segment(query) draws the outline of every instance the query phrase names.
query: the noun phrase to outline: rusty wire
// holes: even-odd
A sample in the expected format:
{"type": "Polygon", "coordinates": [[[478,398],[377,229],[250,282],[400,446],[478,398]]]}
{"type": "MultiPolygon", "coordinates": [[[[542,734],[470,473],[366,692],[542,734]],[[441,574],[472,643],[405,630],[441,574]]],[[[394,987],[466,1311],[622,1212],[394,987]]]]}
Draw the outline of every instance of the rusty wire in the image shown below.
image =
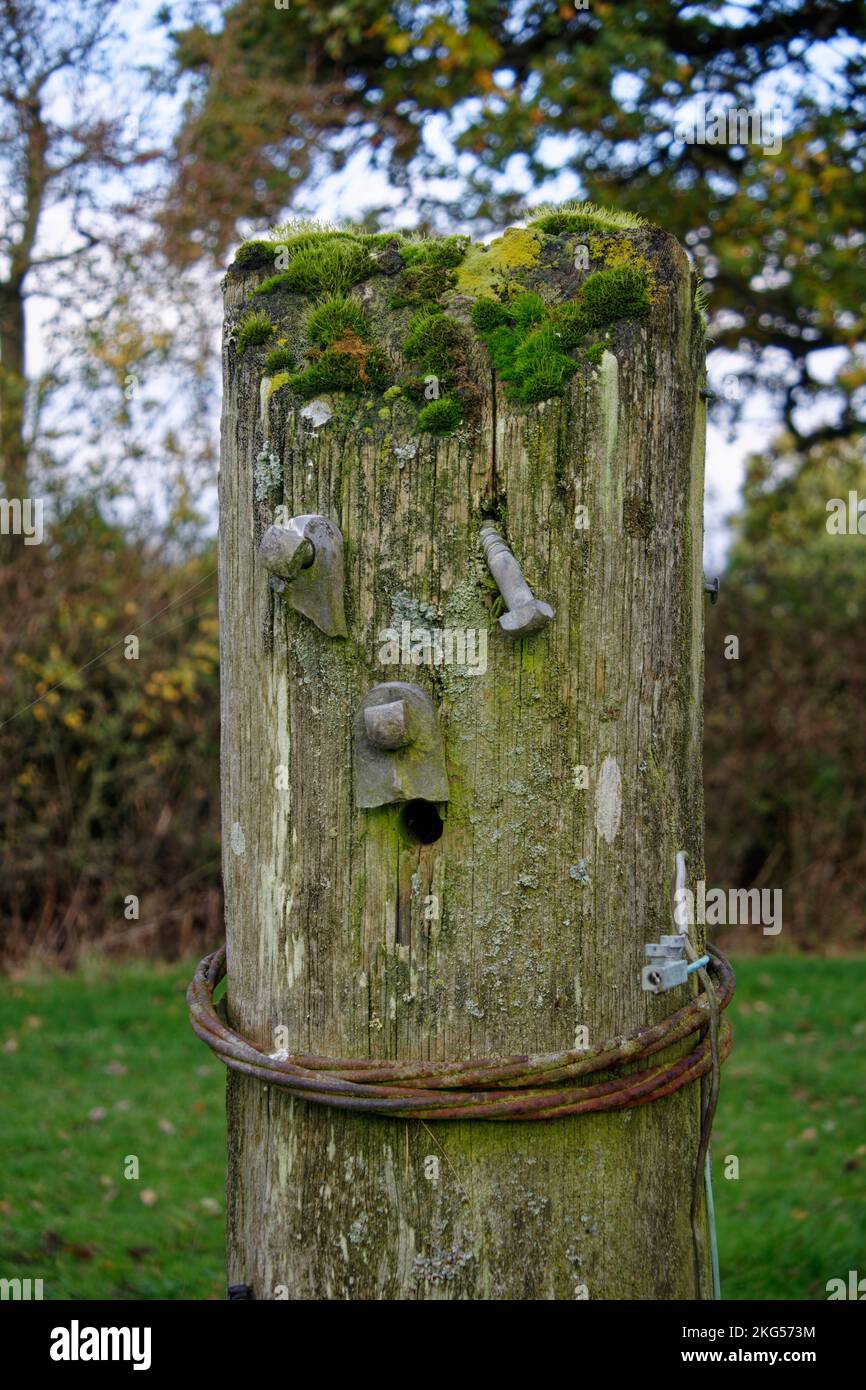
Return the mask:
{"type": "Polygon", "coordinates": [[[229,1068],[283,1089],[299,1099],[347,1110],[423,1120],[448,1119],[533,1120],[637,1107],[665,1096],[711,1073],[717,1091],[719,1066],[730,1053],[732,1038],[727,1019],[715,1024],[734,993],[735,979],[731,965],[713,945],[708,947],[715,980],[715,1000],[710,999],[708,972],[700,971],[706,989],[667,1019],[588,1050],[452,1062],[343,1058],[266,1052],[227,1026],[212,998],[226,970],[225,945],[201,961],[186,994],[193,1030],[229,1068]],[[563,1083],[628,1067],[696,1033],[698,1041],[689,1053],[672,1062],[576,1085],[563,1083]]]}

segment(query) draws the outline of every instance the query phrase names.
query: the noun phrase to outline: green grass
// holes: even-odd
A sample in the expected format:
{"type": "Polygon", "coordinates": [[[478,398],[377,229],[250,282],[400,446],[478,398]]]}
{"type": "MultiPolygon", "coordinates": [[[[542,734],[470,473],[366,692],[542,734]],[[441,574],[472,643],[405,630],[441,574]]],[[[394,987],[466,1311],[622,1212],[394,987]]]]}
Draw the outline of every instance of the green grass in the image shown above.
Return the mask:
{"type": "MultiPolygon", "coordinates": [[[[0,1153],[0,1276],[44,1279],[46,1298],[219,1298],[224,1296],[224,1071],[187,1027],[184,989],[193,968],[139,963],[3,982],[0,1003],[4,1112],[0,1153]],[[137,1182],[124,1179],[124,1159],[137,1154],[142,1174],[137,1182]]],[[[731,1011],[736,1047],[725,1069],[713,1144],[716,1204],[724,1297],[825,1299],[827,1280],[857,1269],[866,1276],[866,1145],[863,1133],[866,957],[830,960],[784,957],[737,961],[738,991],[731,1011]],[[725,1155],[739,1157],[739,1180],[725,1180],[725,1155]]]]}
{"type": "Polygon", "coordinates": [[[713,1135],[714,1175],[723,1298],[827,1299],[826,1282],[856,1269],[866,1276],[866,1135],[863,1122],[866,1039],[866,958],[824,959],[788,956],[737,961],[738,990],[731,1008],[735,1048],[724,1070],[719,1109],[713,1135]],[[724,1179],[724,1157],[731,1153],[739,1158],[739,1180],[724,1179]]]}
{"type": "Polygon", "coordinates": [[[4,1277],[43,1278],[45,1298],[171,1299],[224,1297],[224,1069],[188,1028],[184,991],[193,968],[142,963],[1,983],[0,1040],[4,1098],[0,1159],[0,1272],[4,1277]],[[125,1156],[138,1156],[140,1180],[124,1178],[125,1156]]]}

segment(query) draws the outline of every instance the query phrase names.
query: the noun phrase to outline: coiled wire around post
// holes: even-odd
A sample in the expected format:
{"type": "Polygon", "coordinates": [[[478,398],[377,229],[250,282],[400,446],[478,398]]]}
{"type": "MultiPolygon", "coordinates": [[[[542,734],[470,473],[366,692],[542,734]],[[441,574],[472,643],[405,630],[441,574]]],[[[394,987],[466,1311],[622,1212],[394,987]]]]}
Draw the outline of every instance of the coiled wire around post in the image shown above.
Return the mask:
{"type": "Polygon", "coordinates": [[[385,1059],[330,1058],[304,1054],[267,1053],[229,1027],[213,1002],[214,991],[226,972],[225,946],[201,960],[187,993],[192,1028],[228,1067],[313,1103],[395,1117],[420,1119],[545,1120],[575,1114],[626,1109],[647,1104],[705,1077],[710,1077],[712,1105],[703,1105],[702,1167],[718,1085],[718,1068],[729,1054],[732,1042],[730,1026],[721,1015],[733,995],[736,980],[730,964],[716,947],[709,946],[710,965],[698,972],[705,990],[667,1019],[587,1050],[441,1063],[385,1059]],[[685,1056],[665,1064],[635,1069],[638,1063],[694,1034],[697,1043],[685,1056]],[[601,1075],[602,1079],[576,1084],[577,1079],[601,1075]]]}

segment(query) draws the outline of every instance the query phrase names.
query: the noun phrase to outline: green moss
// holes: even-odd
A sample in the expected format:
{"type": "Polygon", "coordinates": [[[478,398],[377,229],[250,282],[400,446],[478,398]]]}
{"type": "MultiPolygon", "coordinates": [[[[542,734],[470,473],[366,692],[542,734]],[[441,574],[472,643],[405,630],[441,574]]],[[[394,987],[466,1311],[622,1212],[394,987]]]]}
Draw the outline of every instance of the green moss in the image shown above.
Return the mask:
{"type": "MultiPolygon", "coordinates": [[[[535,292],[521,293],[508,309],[489,299],[480,299],[473,309],[473,323],[486,341],[495,370],[508,385],[509,399],[528,405],[563,393],[578,364],[568,353],[581,345],[589,332],[605,327],[620,317],[643,315],[649,308],[645,273],[636,267],[625,265],[594,273],[585,281],[579,298],[551,310],[535,292]]],[[[584,355],[594,366],[601,362],[604,348],[599,344],[591,346],[584,355]]]]}
{"type": "Polygon", "coordinates": [[[291,380],[291,373],[287,371],[282,371],[275,374],[270,381],[268,388],[268,398],[272,397],[274,394],[291,380]]]}
{"type": "Polygon", "coordinates": [[[694,294],[693,307],[706,333],[708,325],[707,314],[709,303],[707,292],[702,280],[699,279],[696,285],[694,294]]]}
{"type": "Polygon", "coordinates": [[[262,344],[268,341],[275,330],[275,326],[267,314],[260,312],[255,312],[247,316],[241,325],[237,337],[237,347],[238,355],[242,360],[248,347],[262,344]]]}
{"type": "Polygon", "coordinates": [[[344,294],[355,284],[369,277],[375,270],[375,264],[368,250],[358,238],[333,234],[316,236],[311,236],[301,248],[291,248],[292,257],[286,269],[263,282],[253,293],[268,294],[281,289],[297,293],[317,293],[344,294]]]}
{"type": "Polygon", "coordinates": [[[405,242],[400,249],[400,253],[406,265],[410,267],[420,265],[453,268],[459,266],[465,257],[470,241],[468,237],[455,235],[444,238],[426,238],[405,242]]]}
{"type": "Polygon", "coordinates": [[[560,343],[563,349],[567,350],[578,346],[590,329],[590,325],[582,305],[579,301],[570,301],[558,307],[553,314],[553,320],[557,330],[560,343]]]}
{"type": "Polygon", "coordinates": [[[453,433],[463,421],[463,408],[459,401],[452,397],[444,397],[438,400],[431,402],[420,411],[418,417],[418,430],[424,432],[442,437],[453,433]]]}
{"type": "Polygon", "coordinates": [[[507,325],[509,321],[509,313],[505,306],[497,300],[483,298],[476,301],[471,310],[471,321],[476,330],[483,335],[493,332],[497,327],[507,325]]]}
{"type": "Polygon", "coordinates": [[[453,379],[455,362],[455,349],[460,345],[460,331],[456,323],[441,310],[433,308],[419,310],[412,319],[407,336],[403,344],[403,351],[408,358],[419,361],[424,372],[435,375],[443,382],[453,379]]]}
{"type": "Polygon", "coordinates": [[[568,233],[580,234],[586,232],[606,229],[606,224],[594,216],[575,213],[559,212],[550,214],[538,219],[534,219],[531,224],[552,235],[568,233]]]}
{"type": "Polygon", "coordinates": [[[266,356],[263,369],[265,375],[272,376],[281,371],[293,371],[295,366],[295,356],[291,349],[284,347],[279,347],[274,349],[266,356]]]}
{"type": "Polygon", "coordinates": [[[361,306],[355,301],[344,296],[335,295],[325,300],[312,311],[307,323],[307,331],[311,340],[322,348],[327,348],[347,331],[356,334],[361,340],[368,340],[370,336],[370,328],[361,306]]]}
{"type": "Polygon", "coordinates": [[[508,394],[512,399],[528,404],[562,394],[569,379],[576,372],[576,363],[561,350],[554,326],[547,323],[521,341],[514,352],[510,374],[510,388],[508,394]]]}
{"type": "Polygon", "coordinates": [[[498,288],[510,293],[513,282],[513,272],[537,265],[543,246],[542,235],[530,229],[511,228],[487,246],[474,245],[470,247],[457,272],[457,286],[460,291],[477,297],[494,295],[498,288]]]}
{"type": "Polygon", "coordinates": [[[385,355],[379,348],[371,348],[367,352],[341,351],[337,346],[324,351],[319,358],[302,372],[294,374],[288,379],[291,389],[304,399],[310,399],[320,394],[348,392],[381,391],[389,385],[390,367],[385,355]]]}
{"type": "Polygon", "coordinates": [[[487,343],[494,368],[504,379],[508,379],[513,373],[514,357],[522,339],[511,326],[500,325],[487,336],[487,343]]]}
{"type": "Polygon", "coordinates": [[[457,276],[453,270],[434,263],[418,265],[403,272],[389,303],[390,309],[436,304],[446,292],[454,288],[457,282],[457,276]]]}
{"type": "Polygon", "coordinates": [[[644,315],[649,311],[650,305],[647,293],[646,276],[639,269],[629,266],[621,266],[590,275],[582,287],[581,302],[589,327],[596,328],[603,327],[621,318],[644,315]]]}
{"type": "Polygon", "coordinates": [[[527,330],[536,324],[542,323],[547,317],[547,308],[538,293],[528,292],[519,296],[513,303],[511,312],[517,328],[521,330],[527,330]]]}
{"type": "Polygon", "coordinates": [[[357,239],[358,232],[354,229],[339,228],[336,224],[318,219],[295,218],[276,225],[267,232],[267,237],[272,243],[285,246],[306,245],[316,240],[320,241],[325,238],[341,237],[357,239]]]}
{"type": "Polygon", "coordinates": [[[246,269],[258,268],[267,264],[273,264],[275,252],[273,244],[266,241],[254,239],[244,243],[238,249],[235,255],[234,263],[235,267],[246,269]]]}
{"type": "Polygon", "coordinates": [[[599,344],[595,344],[585,349],[582,354],[585,360],[595,367],[600,365],[604,355],[605,347],[603,343],[599,344]]]}
{"type": "Polygon", "coordinates": [[[560,205],[542,205],[535,210],[529,224],[549,234],[578,233],[600,230],[634,230],[647,226],[646,220],[635,214],[618,209],[603,208],[590,202],[570,200],[560,205]]]}

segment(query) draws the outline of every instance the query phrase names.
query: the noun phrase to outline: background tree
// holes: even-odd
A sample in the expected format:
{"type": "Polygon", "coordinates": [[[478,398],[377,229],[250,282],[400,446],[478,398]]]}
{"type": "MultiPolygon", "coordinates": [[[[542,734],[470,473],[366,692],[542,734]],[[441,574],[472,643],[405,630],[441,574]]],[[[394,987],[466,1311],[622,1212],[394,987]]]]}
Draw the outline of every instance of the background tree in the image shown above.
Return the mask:
{"type": "MultiPolygon", "coordinates": [[[[828,499],[841,499],[847,511],[850,491],[866,497],[866,465],[861,444],[825,444],[810,451],[805,466],[783,443],[769,457],[753,458],[748,466],[743,514],[735,520],[735,536],[722,601],[708,613],[706,671],[706,770],[707,862],[714,879],[727,886],[783,887],[783,942],[811,949],[863,949],[864,870],[863,807],[866,800],[866,730],[862,716],[866,678],[862,636],[866,612],[862,533],[828,531],[828,499]],[[724,654],[727,633],[739,638],[739,660],[727,660],[724,654]]],[[[736,930],[721,940],[724,949],[768,943],[761,936],[744,943],[736,930]]]]}
{"type": "Polygon", "coordinates": [[[127,947],[177,949],[199,927],[212,939],[219,915],[216,810],[217,661],[214,559],[202,537],[208,483],[213,484],[216,425],[210,333],[219,305],[192,275],[166,275],[152,218],[169,163],[160,138],[169,128],[122,25],[129,15],[112,0],[84,0],[76,5],[0,0],[0,164],[7,193],[0,214],[0,476],[5,496],[45,500],[44,543],[26,548],[20,536],[0,537],[4,610],[13,615],[0,642],[0,773],[8,790],[4,813],[0,914],[6,960],[29,951],[71,959],[85,937],[127,947]],[[125,919],[122,901],[128,892],[140,897],[140,917],[125,919]],[[135,636],[141,650],[128,656],[127,636],[135,636]]]}
{"type": "Polygon", "coordinates": [[[294,0],[289,11],[244,0],[227,8],[219,26],[197,23],[177,34],[177,68],[195,78],[194,94],[178,143],[178,172],[167,214],[183,254],[223,253],[242,218],[266,221],[324,173],[362,154],[396,184],[410,187],[422,217],[484,231],[514,213],[521,194],[566,173],[586,196],[655,217],[663,207],[665,226],[690,245],[707,281],[716,345],[745,353],[739,401],[721,403],[718,410],[734,418],[753,385],[764,384],[791,436],[804,447],[823,437],[856,433],[866,417],[866,367],[862,353],[866,268],[863,246],[866,6],[859,0],[774,0],[732,7],[720,0],[680,7],[663,0],[593,0],[589,8],[545,0],[515,5],[483,0],[420,6],[361,0],[325,8],[315,0],[294,0]],[[678,116],[700,98],[713,109],[778,107],[784,114],[784,147],[775,157],[757,145],[683,144],[675,139],[678,116]],[[830,379],[815,370],[814,352],[839,348],[830,379]]]}
{"type": "MultiPolygon", "coordinates": [[[[149,381],[165,406],[165,381],[186,374],[193,383],[180,414],[166,411],[165,458],[179,457],[170,432],[184,430],[188,447],[204,409],[195,382],[201,383],[208,361],[197,297],[177,275],[166,281],[150,216],[168,166],[158,106],[124,46],[117,0],[84,0],[71,7],[58,0],[0,0],[0,172],[8,192],[0,216],[0,476],[6,496],[26,496],[36,464],[44,487],[46,470],[74,451],[75,482],[87,488],[95,484],[104,501],[135,489],[128,470],[144,455],[139,426],[154,406],[146,401],[149,381]],[[33,309],[39,298],[50,303],[35,352],[33,309]]],[[[211,417],[205,447],[200,433],[187,455],[213,460],[211,417]]],[[[149,430],[150,463],[156,463],[154,432],[149,430]]]]}

